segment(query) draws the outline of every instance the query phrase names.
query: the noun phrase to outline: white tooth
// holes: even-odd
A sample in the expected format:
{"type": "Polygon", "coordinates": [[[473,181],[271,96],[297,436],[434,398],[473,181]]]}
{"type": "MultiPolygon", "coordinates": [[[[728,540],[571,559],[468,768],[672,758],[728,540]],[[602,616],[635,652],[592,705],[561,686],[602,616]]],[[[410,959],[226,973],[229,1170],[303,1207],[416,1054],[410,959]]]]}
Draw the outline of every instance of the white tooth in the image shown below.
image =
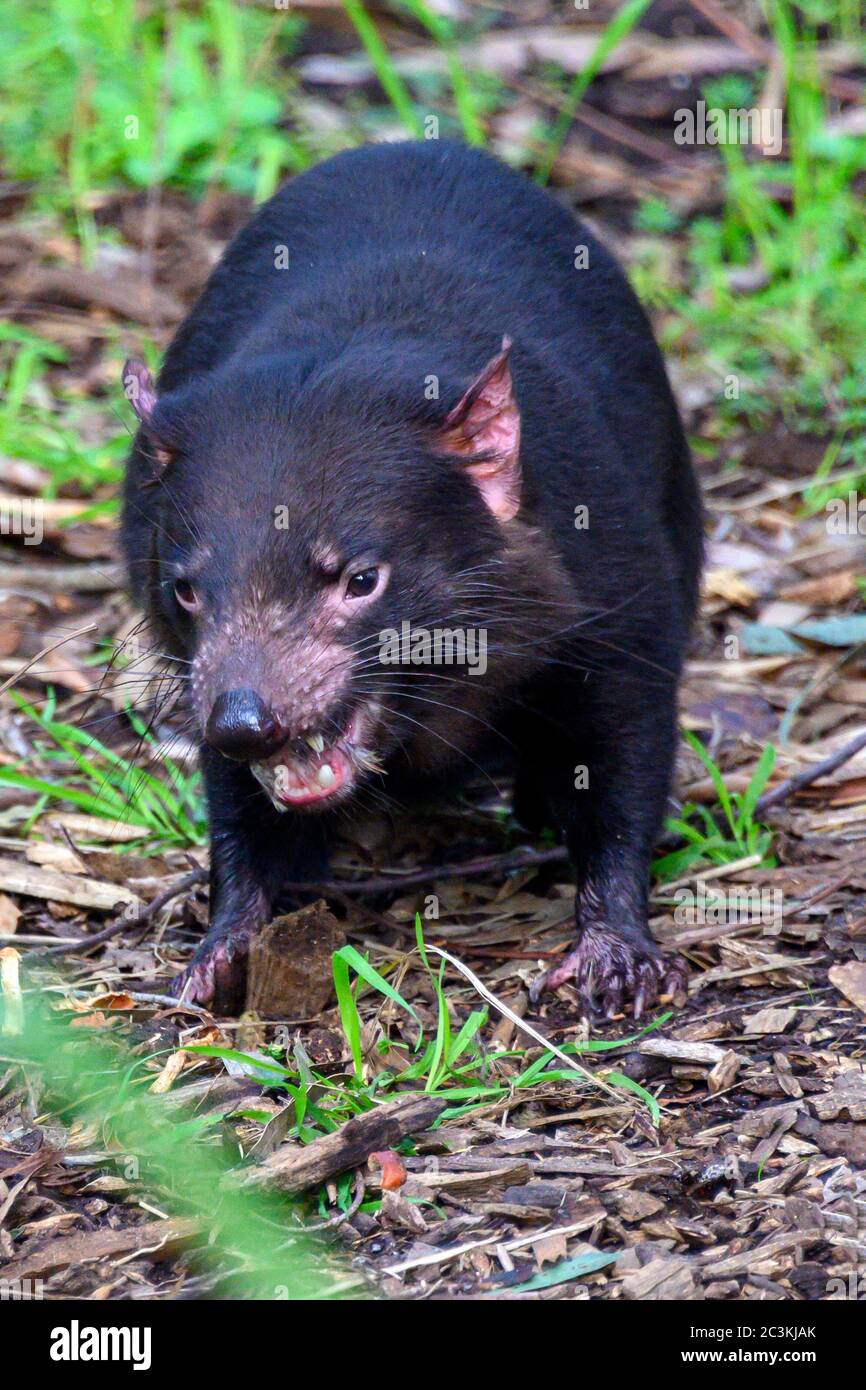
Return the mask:
{"type": "Polygon", "coordinates": [[[320,733],[306,735],[306,741],[316,754],[321,754],[324,750],[324,739],[320,733]]]}
{"type": "Polygon", "coordinates": [[[325,788],[331,785],[335,780],[335,774],[332,768],[329,764],[323,764],[317,774],[317,780],[320,786],[325,788]]]}

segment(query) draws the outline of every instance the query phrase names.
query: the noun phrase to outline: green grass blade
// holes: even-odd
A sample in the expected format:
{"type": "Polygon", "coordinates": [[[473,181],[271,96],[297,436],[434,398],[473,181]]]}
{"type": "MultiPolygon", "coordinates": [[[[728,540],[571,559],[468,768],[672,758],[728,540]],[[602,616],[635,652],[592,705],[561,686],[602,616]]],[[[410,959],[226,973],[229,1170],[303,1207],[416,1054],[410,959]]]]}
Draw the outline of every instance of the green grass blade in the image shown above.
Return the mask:
{"type": "Polygon", "coordinates": [[[564,108],[558,117],[536,170],[535,179],[542,184],[547,183],[554,164],[562,149],[576,111],[587,89],[601,70],[608,57],[637,24],[653,0],[628,0],[612,19],[602,34],[585,67],[574,78],[568,93],[564,108]]]}
{"type": "Polygon", "coordinates": [[[361,1043],[361,1025],[356,1003],[351,986],[348,965],[342,951],[337,951],[332,958],[332,970],[343,1032],[351,1051],[357,1080],[363,1080],[363,1063],[361,1043]]]}
{"type": "Polygon", "coordinates": [[[360,0],[344,0],[345,11],[354,26],[372,64],[381,85],[403,123],[414,138],[423,138],[424,133],[411,94],[397,71],[390,54],[369,14],[360,0]]]}
{"type": "Polygon", "coordinates": [[[469,144],[482,146],[486,143],[484,130],[476,116],[474,99],[469,78],[457,55],[453,32],[450,25],[444,17],[430,10],[424,0],[402,0],[405,6],[421,25],[425,27],[444,51],[451,81],[454,100],[464,137],[469,144]]]}
{"type": "Polygon", "coordinates": [[[644,1101],[651,1113],[654,1126],[658,1128],[661,1118],[661,1112],[657,1100],[647,1089],[631,1078],[622,1073],[615,1071],[606,1074],[606,1079],[610,1084],[638,1095],[644,1101]]]}
{"type": "Polygon", "coordinates": [[[440,1082],[441,1074],[448,1069],[443,1066],[443,1062],[448,1053],[450,1040],[450,1018],[446,999],[442,983],[445,964],[443,960],[438,977],[434,981],[438,1005],[437,1020],[437,1030],[428,1078],[424,1090],[431,1093],[440,1082]]]}
{"type": "Polygon", "coordinates": [[[748,787],[741,800],[741,812],[747,823],[752,821],[757,803],[767,784],[774,768],[776,757],[776,751],[773,745],[767,745],[762,754],[750,780],[748,787]]]}
{"type": "MultiPolygon", "coordinates": [[[[618,1253],[598,1252],[590,1252],[561,1262],[547,1269],[543,1269],[526,1281],[509,1289],[510,1294],[535,1291],[567,1283],[615,1263],[619,1257],[618,1253]]],[[[494,1293],[486,1296],[491,1297],[499,1296],[494,1293]]]]}
{"type": "Polygon", "coordinates": [[[249,1055],[235,1049],[205,1044],[190,1044],[182,1050],[190,1053],[238,1062],[246,1067],[267,1071],[271,1071],[285,1077],[291,1075],[290,1071],[282,1064],[275,1061],[249,1055]]]}
{"type": "Polygon", "coordinates": [[[416,1011],[390,983],[351,945],[345,945],[334,954],[348,965],[369,985],[404,1009],[420,1027],[420,1019],[416,1011]]]}
{"type": "Polygon", "coordinates": [[[732,833],[736,833],[736,823],[730,795],[720,771],[718,767],[700,740],[690,730],[684,730],[685,738],[702,763],[712,781],[732,833]]]}
{"type": "Polygon", "coordinates": [[[458,1033],[449,1051],[447,1059],[449,1068],[453,1068],[486,1023],[488,1018],[488,1010],[484,1008],[479,1010],[473,1010],[458,1033]]]}

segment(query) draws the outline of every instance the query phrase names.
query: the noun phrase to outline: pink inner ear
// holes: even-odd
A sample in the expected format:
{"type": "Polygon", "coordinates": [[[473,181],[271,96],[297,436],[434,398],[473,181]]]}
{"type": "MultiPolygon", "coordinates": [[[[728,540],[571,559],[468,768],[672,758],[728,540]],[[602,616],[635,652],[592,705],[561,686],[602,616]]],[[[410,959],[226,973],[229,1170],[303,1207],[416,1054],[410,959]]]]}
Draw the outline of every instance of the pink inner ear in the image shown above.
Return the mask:
{"type": "Polygon", "coordinates": [[[511,343],[505,336],[501,350],[487,365],[447,416],[441,440],[447,451],[467,456],[467,469],[490,510],[501,521],[511,520],[517,513],[520,503],[520,415],[514,395],[508,359],[511,343]]]}
{"type": "Polygon", "coordinates": [[[154,436],[150,428],[152,415],[157,403],[156,390],[151,373],[144,363],[136,359],[131,359],[124,364],[122,375],[124,393],[132,406],[136,415],[148,433],[149,446],[146,452],[151,462],[156,465],[153,481],[157,479],[172,461],[174,456],[172,450],[154,436]]]}
{"type": "Polygon", "coordinates": [[[144,363],[136,359],[129,359],[124,365],[122,372],[122,381],[125,395],[130,402],[137,417],[143,423],[147,423],[156,405],[156,392],[151,372],[144,363]]]}

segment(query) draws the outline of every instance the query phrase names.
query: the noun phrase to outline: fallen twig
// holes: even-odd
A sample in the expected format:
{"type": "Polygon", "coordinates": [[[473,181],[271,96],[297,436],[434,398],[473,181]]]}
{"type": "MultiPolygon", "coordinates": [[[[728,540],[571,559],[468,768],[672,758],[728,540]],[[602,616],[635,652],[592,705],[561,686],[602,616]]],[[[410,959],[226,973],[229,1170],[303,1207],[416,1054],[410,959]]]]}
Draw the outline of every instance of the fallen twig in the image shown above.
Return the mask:
{"type": "Polygon", "coordinates": [[[121,916],[101,931],[89,936],[78,939],[73,945],[65,943],[46,948],[40,953],[46,955],[70,954],[73,950],[82,953],[111,939],[125,929],[133,929],[148,921],[164,906],[174,898],[200,883],[207,881],[207,870],[198,867],[165,889],[147,904],[141,907],[134,917],[121,916]]]}
{"type": "MultiPolygon", "coordinates": [[[[32,589],[45,593],[86,593],[111,592],[123,587],[125,577],[122,566],[111,564],[101,567],[93,563],[68,565],[26,564],[12,564],[0,563],[0,587],[11,587],[17,590],[32,589]]],[[[79,503],[79,510],[84,505],[79,503]]]]}
{"type": "Polygon", "coordinates": [[[823,776],[830,774],[853,757],[866,746],[866,731],[860,734],[840,749],[806,769],[786,779],[758,799],[755,809],[755,815],[761,814],[769,808],[778,804],[796,792],[812,784],[823,776]]]}
{"type": "Polygon", "coordinates": [[[25,1248],[18,1257],[4,1265],[4,1277],[9,1280],[21,1280],[46,1277],[58,1270],[71,1267],[78,1268],[89,1262],[108,1260],[132,1253],[142,1257],[146,1252],[153,1259],[169,1258],[191,1243],[201,1243],[207,1238],[196,1221],[185,1219],[162,1219],[118,1230],[101,1230],[78,1232],[66,1237],[54,1238],[35,1250],[25,1248]]]}
{"type": "Polygon", "coordinates": [[[287,891],[315,891],[324,893],[335,891],[348,895],[370,895],[387,892],[398,892],[407,887],[428,885],[432,881],[458,878],[479,877],[489,873],[507,873],[523,868],[565,862],[569,859],[566,846],[558,846],[549,850],[538,851],[529,849],[482,857],[459,864],[434,865],[418,870],[391,876],[385,875],[356,880],[328,880],[313,882],[294,882],[284,885],[287,891]]]}
{"type": "Polygon", "coordinates": [[[317,1186],[340,1173],[366,1163],[370,1154],[378,1149],[392,1148],[408,1136],[428,1128],[448,1105],[447,1099],[419,1093],[400,1097],[353,1118],[335,1132],[314,1140],[305,1146],[283,1145],[257,1167],[227,1174],[225,1181],[248,1187],[273,1187],[289,1193],[299,1193],[317,1186]]]}
{"type": "Polygon", "coordinates": [[[122,904],[135,905],[140,901],[130,890],[101,880],[39,867],[28,862],[0,856],[0,889],[12,893],[109,912],[122,904]]]}
{"type": "Polygon", "coordinates": [[[64,644],[73,640],[78,637],[97,630],[98,626],[96,623],[90,623],[46,646],[38,652],[24,664],[0,686],[0,696],[18,681],[26,672],[43,658],[64,644]]]}

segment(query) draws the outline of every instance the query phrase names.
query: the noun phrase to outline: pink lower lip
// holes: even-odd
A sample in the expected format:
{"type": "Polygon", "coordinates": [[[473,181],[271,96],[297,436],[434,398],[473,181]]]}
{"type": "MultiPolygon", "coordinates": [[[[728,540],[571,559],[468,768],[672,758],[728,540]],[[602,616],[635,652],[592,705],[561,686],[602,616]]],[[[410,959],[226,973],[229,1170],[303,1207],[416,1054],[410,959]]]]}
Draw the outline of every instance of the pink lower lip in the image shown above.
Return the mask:
{"type": "Polygon", "coordinates": [[[289,767],[278,767],[278,773],[281,771],[295,782],[294,786],[280,786],[279,780],[275,785],[273,792],[283,805],[292,806],[310,805],[331,798],[352,780],[352,767],[349,759],[339,747],[331,747],[309,761],[304,767],[304,775],[300,777],[289,767]],[[317,778],[320,768],[326,765],[331,768],[332,780],[325,786],[318,784],[317,778]]]}
{"type": "Polygon", "coordinates": [[[291,795],[278,795],[284,805],[306,805],[318,802],[329,798],[338,787],[336,783],[331,786],[317,791],[302,792],[291,795]]]}
{"type": "Polygon", "coordinates": [[[329,798],[346,785],[348,766],[342,766],[344,760],[340,759],[340,768],[334,767],[337,758],[333,758],[330,764],[335,775],[334,780],[326,787],[310,786],[291,793],[281,791],[277,792],[280,800],[287,805],[298,805],[309,804],[329,798]]]}
{"type": "Polygon", "coordinates": [[[332,745],[326,745],[317,753],[288,744],[265,763],[253,766],[254,773],[263,784],[273,801],[281,807],[305,807],[337,798],[352,786],[356,776],[355,749],[363,723],[361,711],[356,710],[342,735],[332,745]],[[325,768],[330,779],[323,785],[318,779],[325,768]]]}

